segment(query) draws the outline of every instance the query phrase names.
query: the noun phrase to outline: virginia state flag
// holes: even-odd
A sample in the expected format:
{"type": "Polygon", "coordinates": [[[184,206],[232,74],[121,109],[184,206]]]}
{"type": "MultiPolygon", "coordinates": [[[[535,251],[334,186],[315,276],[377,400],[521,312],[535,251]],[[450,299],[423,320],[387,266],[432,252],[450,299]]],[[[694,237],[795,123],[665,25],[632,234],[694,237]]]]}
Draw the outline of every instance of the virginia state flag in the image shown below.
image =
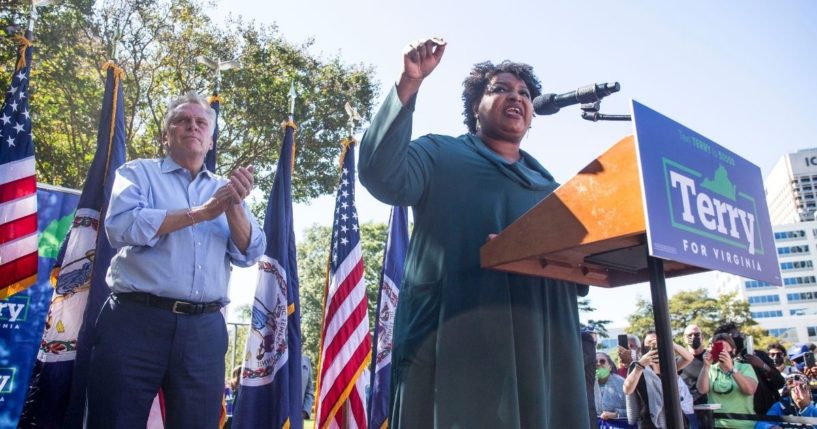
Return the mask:
{"type": "Polygon", "coordinates": [[[377,312],[373,342],[375,347],[372,365],[372,376],[369,403],[369,429],[386,429],[388,425],[390,397],[392,341],[394,315],[397,307],[405,260],[409,243],[407,213],[407,209],[403,207],[393,207],[390,222],[384,255],[377,306],[377,312]]]}
{"type": "Polygon", "coordinates": [[[121,82],[125,72],[111,61],[102,66],[107,73],[96,152],[85,182],[73,223],[52,276],[56,283],[35,369],[36,373],[29,390],[29,396],[21,423],[22,427],[52,427],[81,428],[85,404],[85,389],[89,372],[90,345],[96,318],[110,291],[104,279],[114,252],[104,232],[103,222],[109,201],[115,170],[125,162],[125,132],[123,92],[121,82]]]}
{"type": "Polygon", "coordinates": [[[285,126],[285,135],[270,196],[268,202],[264,224],[267,241],[267,249],[259,264],[258,279],[252,311],[251,327],[246,345],[243,370],[236,404],[234,409],[232,428],[285,428],[300,429],[304,426],[302,413],[300,309],[295,238],[292,214],[291,179],[294,151],[295,124],[290,121],[285,126]]]}
{"type": "Polygon", "coordinates": [[[219,131],[218,120],[220,112],[220,102],[221,100],[217,93],[207,98],[211,107],[215,112],[216,116],[212,140],[213,140],[211,149],[207,153],[205,157],[205,165],[208,171],[215,173],[217,152],[216,150],[219,131]]]}

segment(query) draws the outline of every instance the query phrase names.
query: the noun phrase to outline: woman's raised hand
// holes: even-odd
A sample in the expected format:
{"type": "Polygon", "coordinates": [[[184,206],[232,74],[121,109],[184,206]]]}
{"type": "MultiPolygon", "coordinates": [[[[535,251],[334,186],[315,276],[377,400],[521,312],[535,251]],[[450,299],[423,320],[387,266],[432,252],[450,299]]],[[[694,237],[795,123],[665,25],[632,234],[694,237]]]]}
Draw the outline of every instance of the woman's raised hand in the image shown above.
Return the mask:
{"type": "Polygon", "coordinates": [[[445,51],[446,43],[442,38],[435,37],[415,41],[406,46],[403,52],[403,67],[400,78],[397,83],[397,90],[400,100],[404,104],[416,93],[424,79],[437,67],[445,51]]]}

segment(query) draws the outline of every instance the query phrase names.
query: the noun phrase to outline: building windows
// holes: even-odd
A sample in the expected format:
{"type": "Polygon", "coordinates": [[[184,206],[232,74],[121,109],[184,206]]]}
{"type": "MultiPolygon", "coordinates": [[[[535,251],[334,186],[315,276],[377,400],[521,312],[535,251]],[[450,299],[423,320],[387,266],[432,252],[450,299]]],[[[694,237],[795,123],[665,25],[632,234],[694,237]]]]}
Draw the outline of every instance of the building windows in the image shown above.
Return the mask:
{"type": "Polygon", "coordinates": [[[784,285],[789,286],[793,286],[807,284],[812,284],[817,283],[817,278],[814,276],[805,276],[801,277],[784,278],[784,285]]]}
{"type": "Polygon", "coordinates": [[[817,338],[817,327],[813,326],[808,326],[807,329],[808,335],[810,340],[817,338]]]}
{"type": "Polygon", "coordinates": [[[789,311],[791,316],[798,316],[817,315],[817,308],[796,308],[794,309],[790,309],[789,311]]]}
{"type": "Polygon", "coordinates": [[[762,281],[752,280],[747,280],[746,282],[745,280],[745,285],[746,289],[759,289],[773,287],[770,283],[762,281]]]}
{"type": "Polygon", "coordinates": [[[748,298],[749,305],[762,304],[775,304],[780,302],[779,295],[764,295],[760,296],[752,296],[748,298]]]}
{"type": "Polygon", "coordinates": [[[809,253],[809,245],[795,245],[797,246],[778,247],[776,252],[780,255],[797,254],[805,254],[809,253]]]}
{"type": "Polygon", "coordinates": [[[787,294],[787,298],[789,302],[800,301],[813,301],[817,300],[817,297],[814,292],[802,292],[798,293],[791,293],[787,294]]]}
{"type": "Polygon", "coordinates": [[[796,230],[794,231],[787,231],[775,232],[774,235],[775,240],[783,240],[790,239],[805,238],[805,230],[796,230]]]}
{"type": "Polygon", "coordinates": [[[782,317],[783,315],[781,310],[774,310],[770,311],[751,312],[751,316],[753,319],[766,318],[782,317]]]}
{"type": "Polygon", "coordinates": [[[809,269],[813,268],[813,262],[810,260],[802,260],[798,261],[786,262],[781,262],[780,265],[781,270],[787,271],[788,270],[800,270],[809,269]]]}
{"type": "Polygon", "coordinates": [[[797,337],[795,328],[774,328],[768,330],[770,336],[776,337],[776,338],[784,340],[796,340],[797,337]]]}

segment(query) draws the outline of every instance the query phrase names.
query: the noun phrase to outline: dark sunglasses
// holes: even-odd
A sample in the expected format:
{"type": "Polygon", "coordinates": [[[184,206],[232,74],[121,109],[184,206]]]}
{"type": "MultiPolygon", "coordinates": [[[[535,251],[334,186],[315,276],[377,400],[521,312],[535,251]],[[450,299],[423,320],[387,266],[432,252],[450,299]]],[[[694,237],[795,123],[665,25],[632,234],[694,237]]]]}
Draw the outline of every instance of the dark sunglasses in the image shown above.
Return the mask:
{"type": "Polygon", "coordinates": [[[597,360],[597,364],[600,365],[605,365],[609,362],[605,359],[600,359],[602,360],[597,360]]]}

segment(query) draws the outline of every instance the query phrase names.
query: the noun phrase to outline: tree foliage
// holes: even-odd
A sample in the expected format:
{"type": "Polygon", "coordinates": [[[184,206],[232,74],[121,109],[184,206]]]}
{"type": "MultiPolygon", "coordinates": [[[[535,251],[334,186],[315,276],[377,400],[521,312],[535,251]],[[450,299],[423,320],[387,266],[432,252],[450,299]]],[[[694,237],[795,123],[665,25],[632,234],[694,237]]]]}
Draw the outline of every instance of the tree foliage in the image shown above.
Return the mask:
{"type": "MultiPolygon", "coordinates": [[[[298,245],[298,266],[300,286],[301,320],[304,353],[309,356],[314,366],[318,361],[321,323],[328,257],[331,235],[331,227],[313,225],[305,230],[304,238],[298,245]]],[[[387,225],[382,223],[365,223],[360,225],[361,245],[364,264],[364,278],[367,294],[370,332],[373,329],[385,241],[387,233],[387,225]]]]}
{"type": "MultiPolygon", "coordinates": [[[[225,175],[238,166],[254,165],[257,185],[263,195],[269,193],[279,152],[278,147],[289,108],[288,91],[293,82],[298,93],[294,116],[297,126],[297,162],[293,177],[293,197],[300,202],[332,191],[336,181],[335,162],[341,150],[340,141],[350,133],[343,104],[349,102],[368,121],[377,90],[371,66],[345,64],[340,57],[322,58],[309,54],[312,40],[299,45],[286,41],[275,25],[264,25],[232,18],[220,26],[211,21],[201,0],[106,0],[95,6],[93,0],[68,0],[42,9],[35,30],[35,50],[30,93],[36,146],[38,181],[74,188],[81,187],[94,154],[104,78],[100,67],[116,53],[117,63],[125,69],[124,89],[128,159],[162,156],[162,120],[168,99],[189,91],[210,95],[214,87],[214,72],[196,62],[198,55],[220,60],[239,59],[242,68],[224,72],[219,95],[222,99],[217,172],[225,175]]],[[[21,1],[0,12],[0,28],[25,28],[29,6],[21,1]]],[[[0,81],[8,82],[16,53],[16,42],[7,36],[0,41],[0,81]]]]}
{"type": "MultiPolygon", "coordinates": [[[[596,331],[601,338],[607,338],[609,335],[607,327],[613,321],[609,320],[602,320],[588,319],[587,324],[581,323],[582,327],[589,327],[596,331]]],[[[592,305],[589,298],[581,298],[577,301],[579,312],[584,313],[593,313],[596,309],[592,305]]]]}
{"type": "MultiPolygon", "coordinates": [[[[767,332],[758,326],[751,316],[748,302],[737,297],[735,293],[722,294],[716,297],[711,297],[706,289],[700,289],[679,292],[670,298],[668,302],[671,328],[676,342],[683,345],[683,331],[685,327],[693,323],[699,325],[706,339],[711,337],[718,326],[727,322],[735,322],[744,334],[753,335],[757,346],[762,347],[774,341],[774,337],[769,337],[767,332]]],[[[629,325],[627,332],[641,337],[649,330],[654,329],[653,306],[650,301],[640,298],[636,304],[636,309],[628,318],[629,325]]]]}

